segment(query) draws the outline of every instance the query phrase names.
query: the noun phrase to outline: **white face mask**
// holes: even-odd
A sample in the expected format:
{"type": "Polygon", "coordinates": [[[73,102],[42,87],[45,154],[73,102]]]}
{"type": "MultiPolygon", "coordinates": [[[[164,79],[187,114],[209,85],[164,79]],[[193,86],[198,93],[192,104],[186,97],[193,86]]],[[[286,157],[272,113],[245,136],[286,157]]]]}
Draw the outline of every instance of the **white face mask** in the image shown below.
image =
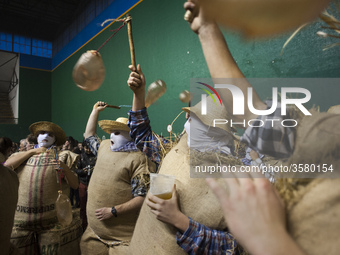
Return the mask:
{"type": "Polygon", "coordinates": [[[54,144],[56,140],[54,135],[51,136],[47,133],[43,134],[39,134],[37,139],[39,147],[43,147],[48,148],[53,144],[54,144]]]}
{"type": "Polygon", "coordinates": [[[110,137],[111,143],[110,147],[111,151],[113,151],[123,146],[127,143],[132,140],[130,136],[128,131],[118,131],[111,133],[110,137]]]}
{"type": "Polygon", "coordinates": [[[184,125],[185,130],[187,134],[187,144],[189,148],[190,146],[190,124],[191,118],[190,116],[184,125]]]}
{"type": "Polygon", "coordinates": [[[207,151],[221,151],[229,155],[232,149],[229,149],[234,147],[233,138],[230,134],[223,130],[219,128],[209,127],[202,122],[196,115],[191,115],[190,119],[185,124],[185,129],[188,134],[188,138],[187,142],[190,149],[194,149],[202,152],[207,151]]]}

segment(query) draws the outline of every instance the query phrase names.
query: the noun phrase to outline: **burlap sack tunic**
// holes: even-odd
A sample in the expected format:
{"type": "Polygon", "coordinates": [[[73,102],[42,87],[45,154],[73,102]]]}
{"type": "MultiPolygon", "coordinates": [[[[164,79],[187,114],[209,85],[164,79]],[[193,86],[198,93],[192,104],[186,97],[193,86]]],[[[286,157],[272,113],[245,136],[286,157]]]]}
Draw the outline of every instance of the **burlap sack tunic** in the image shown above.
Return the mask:
{"type": "MultiPolygon", "coordinates": [[[[58,190],[60,189],[60,185],[57,181],[57,173],[55,164],[53,164],[53,160],[55,160],[55,154],[54,149],[49,149],[47,151],[29,158],[26,162],[15,169],[18,175],[20,183],[19,188],[19,197],[15,217],[14,226],[34,230],[47,229],[53,227],[58,221],[55,208],[55,202],[58,196],[58,190]]],[[[71,151],[62,151],[58,153],[59,160],[63,162],[71,169],[75,167],[79,156],[71,151]]],[[[62,179],[62,186],[63,194],[69,195],[69,185],[67,184],[65,179],[62,179]]]]}
{"type": "Polygon", "coordinates": [[[87,208],[88,226],[81,240],[81,248],[82,254],[123,254],[123,250],[125,250],[132,236],[138,216],[139,210],[124,214],[106,220],[100,221],[95,217],[95,210],[104,207],[110,207],[125,203],[133,198],[131,187],[131,180],[135,177],[147,180],[149,179],[149,172],[155,172],[155,165],[140,151],[134,152],[112,152],[110,149],[110,140],[103,140],[98,151],[98,158],[89,184],[87,208]]]}
{"type": "Polygon", "coordinates": [[[290,160],[291,163],[299,163],[321,165],[332,166],[333,171],[325,173],[307,173],[309,177],[315,177],[316,179],[309,179],[307,185],[301,185],[294,195],[294,199],[287,209],[288,216],[287,221],[288,225],[288,229],[293,238],[305,252],[309,255],[325,254],[330,255],[340,254],[340,244],[339,240],[340,228],[340,156],[340,115],[336,114],[322,113],[312,111],[312,116],[304,117],[297,132],[296,144],[293,156],[290,160]],[[331,176],[333,179],[326,179],[331,176]]]}
{"type": "MultiPolygon", "coordinates": [[[[184,135],[176,146],[167,154],[162,163],[159,173],[172,175],[176,176],[176,187],[179,199],[180,209],[184,214],[196,221],[208,227],[221,230],[225,229],[226,225],[220,205],[216,198],[205,182],[205,179],[199,178],[190,178],[190,167],[189,149],[187,145],[187,135],[184,135]]],[[[187,254],[176,244],[176,235],[177,229],[156,219],[156,215],[152,214],[150,209],[144,201],[129,248],[129,254],[134,255],[146,255],[155,254],[160,255],[187,254]]]]}
{"type": "Polygon", "coordinates": [[[299,192],[297,202],[288,209],[288,214],[287,218],[288,230],[292,237],[305,252],[309,255],[317,255],[321,254],[334,255],[340,254],[340,244],[339,240],[340,226],[340,179],[315,179],[299,192]]]}
{"type": "MultiPolygon", "coordinates": [[[[52,163],[55,158],[55,153],[54,149],[50,149],[45,152],[31,157],[16,169],[20,182],[19,189],[19,195],[11,238],[11,243],[15,245],[21,254],[37,254],[39,249],[41,253],[52,254],[70,254],[75,255],[80,253],[79,245],[81,233],[81,222],[79,217],[75,217],[70,226],[64,228],[59,225],[55,208],[55,203],[57,199],[61,184],[57,182],[57,173],[55,164],[52,163]],[[53,232],[53,238],[50,237],[53,232]]],[[[75,167],[79,156],[71,151],[60,151],[58,154],[59,160],[63,162],[71,169],[75,167]]],[[[69,186],[64,178],[61,181],[63,194],[69,195],[69,186]]]]}

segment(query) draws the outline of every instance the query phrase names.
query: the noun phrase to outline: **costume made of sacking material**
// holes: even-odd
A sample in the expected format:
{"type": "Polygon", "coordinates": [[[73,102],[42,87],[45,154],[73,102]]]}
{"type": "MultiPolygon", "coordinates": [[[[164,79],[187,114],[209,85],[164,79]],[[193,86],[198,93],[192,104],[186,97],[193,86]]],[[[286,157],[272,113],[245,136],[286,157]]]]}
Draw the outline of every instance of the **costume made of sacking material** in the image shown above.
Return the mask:
{"type": "MultiPolygon", "coordinates": [[[[263,127],[259,128],[248,128],[243,137],[254,149],[263,153],[270,148],[273,156],[284,154],[288,156],[287,165],[291,166],[295,165],[305,167],[305,171],[289,173],[285,173],[277,179],[275,185],[284,201],[286,206],[287,224],[288,232],[306,254],[311,255],[325,254],[330,255],[334,255],[339,254],[340,246],[338,239],[340,231],[340,159],[339,155],[340,147],[340,114],[323,113],[311,111],[312,115],[303,117],[299,122],[296,132],[288,132],[281,127],[267,128],[263,127]],[[267,132],[272,132],[273,135],[262,136],[267,132]],[[280,128],[285,131],[285,135],[278,129],[280,128]],[[256,142],[261,139],[261,144],[256,142]],[[320,166],[321,172],[317,167],[320,166]]],[[[272,116],[266,116],[268,119],[272,116]]]]}
{"type": "Polygon", "coordinates": [[[141,151],[117,152],[110,150],[110,139],[101,142],[98,152],[97,160],[88,189],[87,215],[88,219],[88,226],[81,240],[81,248],[82,254],[125,254],[132,236],[138,216],[139,211],[134,211],[126,213],[101,221],[95,216],[95,210],[104,207],[110,207],[127,202],[133,198],[131,191],[131,180],[136,177],[140,178],[144,182],[149,180],[149,173],[155,171],[155,166],[141,151]]]}
{"type": "MultiPolygon", "coordinates": [[[[14,226],[12,233],[12,242],[17,246],[19,250],[24,250],[26,254],[33,254],[37,248],[41,251],[50,249],[57,250],[64,244],[56,237],[55,240],[43,237],[56,228],[62,229],[59,224],[56,212],[55,203],[58,197],[58,190],[60,190],[60,184],[57,180],[57,173],[55,166],[52,162],[55,158],[55,153],[54,148],[50,148],[46,152],[30,157],[25,163],[18,167],[15,171],[18,175],[20,183],[19,188],[19,197],[15,215],[14,226]],[[38,242],[45,239],[45,243],[38,242]]],[[[70,169],[74,169],[78,159],[78,155],[70,151],[60,151],[58,154],[59,160],[65,163],[70,169]]],[[[79,244],[81,224],[79,218],[75,217],[72,223],[74,235],[69,234],[73,238],[64,248],[72,245],[72,241],[77,245],[79,244]]],[[[64,178],[61,180],[63,194],[69,194],[69,186],[64,178]]],[[[75,249],[72,254],[77,254],[75,249]]]]}
{"type": "MultiPolygon", "coordinates": [[[[18,167],[15,170],[18,176],[20,185],[18,199],[11,238],[11,242],[18,248],[20,253],[25,254],[73,254],[71,255],[80,254],[79,243],[82,232],[81,223],[79,216],[73,215],[73,221],[66,227],[62,226],[58,221],[55,203],[58,197],[58,191],[62,188],[62,193],[68,195],[69,193],[69,186],[64,176],[59,177],[56,167],[56,163],[52,162],[56,159],[56,151],[59,160],[67,165],[72,172],[75,168],[79,156],[71,151],[59,151],[54,144],[44,152],[31,156],[18,167]],[[59,180],[61,177],[61,184],[59,180]]],[[[42,127],[44,131],[53,132],[56,137],[56,146],[62,145],[63,141],[58,137],[66,137],[64,132],[60,127],[53,123],[47,122],[39,122],[31,125],[30,131],[36,135],[37,131],[42,127]]],[[[24,152],[19,152],[10,156],[15,156],[19,153],[26,153],[24,152]]]]}
{"type": "MultiPolygon", "coordinates": [[[[16,173],[10,169],[7,168],[0,164],[0,202],[1,200],[0,207],[0,248],[1,254],[12,254],[13,248],[10,242],[10,238],[12,230],[14,218],[14,215],[18,199],[18,193],[19,181],[16,173]]],[[[1,152],[0,157],[5,158],[1,152]]]]}
{"type": "Polygon", "coordinates": [[[339,155],[340,147],[340,115],[336,114],[312,112],[312,116],[307,116],[302,119],[300,126],[297,130],[297,134],[294,153],[289,160],[289,164],[301,164],[327,166],[327,171],[317,171],[308,173],[308,177],[315,177],[311,178],[288,179],[286,186],[286,190],[292,191],[292,195],[285,199],[287,211],[287,222],[288,230],[292,237],[305,252],[309,255],[325,254],[330,255],[335,255],[340,253],[340,244],[338,240],[340,229],[340,159],[339,155]]]}
{"type": "MultiPolygon", "coordinates": [[[[178,196],[180,210],[189,217],[190,225],[185,233],[180,233],[176,228],[157,219],[144,201],[129,248],[129,254],[135,255],[140,254],[144,255],[153,254],[165,255],[180,254],[187,254],[186,250],[194,246],[201,251],[207,252],[208,250],[216,248],[215,253],[221,251],[220,246],[226,246],[227,251],[223,254],[231,254],[237,249],[235,240],[227,232],[227,227],[221,207],[216,197],[206,183],[204,178],[191,178],[190,173],[190,153],[188,145],[188,135],[184,134],[181,138],[177,145],[173,147],[163,160],[158,173],[176,176],[176,188],[178,196]],[[215,247],[215,236],[207,237],[207,242],[209,247],[198,247],[201,245],[205,246],[206,241],[196,237],[199,235],[203,237],[205,235],[195,230],[209,228],[210,234],[214,230],[220,231],[220,239],[215,247]],[[195,243],[196,239],[200,239],[201,243],[195,243]]],[[[158,150],[158,145],[155,140],[145,108],[143,109],[129,112],[129,126],[131,130],[132,137],[138,142],[138,146],[151,158],[158,150]]],[[[205,118],[200,115],[200,103],[190,108],[183,108],[183,110],[192,112],[208,127],[212,126],[211,120],[205,118]]],[[[215,108],[208,108],[215,110],[213,116],[228,117],[223,105],[215,108]]],[[[225,125],[220,131],[231,138],[229,130],[225,125]]],[[[219,148],[213,152],[215,161],[217,155],[224,155],[219,148]]],[[[208,105],[214,104],[212,100],[208,99],[207,102],[208,105]]],[[[225,185],[222,179],[218,180],[221,185],[225,185]]]]}
{"type": "MultiPolygon", "coordinates": [[[[184,214],[194,220],[210,228],[222,230],[227,227],[224,218],[222,210],[219,203],[213,193],[209,188],[203,178],[190,178],[190,162],[189,149],[187,145],[187,137],[185,134],[179,142],[165,157],[159,170],[159,174],[166,174],[176,176],[176,188],[179,198],[179,207],[184,214]]],[[[187,254],[176,242],[176,237],[177,229],[170,225],[157,220],[155,216],[144,202],[142,207],[129,248],[129,254],[135,255],[140,254],[142,255],[157,254],[161,255],[166,254],[170,255],[175,254],[187,254]]]]}

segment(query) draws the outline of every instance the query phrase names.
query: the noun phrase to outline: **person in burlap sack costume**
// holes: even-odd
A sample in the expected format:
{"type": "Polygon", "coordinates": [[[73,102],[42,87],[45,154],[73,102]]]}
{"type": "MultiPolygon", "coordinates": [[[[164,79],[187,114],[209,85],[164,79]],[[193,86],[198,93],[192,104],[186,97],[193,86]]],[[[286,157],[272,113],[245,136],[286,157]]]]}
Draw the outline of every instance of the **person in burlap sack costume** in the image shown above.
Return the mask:
{"type": "MultiPolygon", "coordinates": [[[[161,164],[159,173],[172,175],[176,176],[176,185],[173,190],[172,198],[168,200],[161,199],[149,193],[141,210],[131,242],[129,254],[234,254],[242,252],[242,248],[238,247],[234,238],[227,230],[219,206],[202,178],[190,178],[189,162],[189,146],[201,156],[210,153],[232,157],[231,153],[233,149],[234,138],[227,127],[215,129],[212,125],[213,118],[206,118],[200,113],[201,103],[189,108],[182,109],[191,115],[184,126],[187,133],[182,137],[177,145],[171,149],[161,163],[158,154],[160,143],[151,129],[150,122],[145,106],[145,78],[139,64],[136,73],[134,67],[130,66],[131,73],[127,83],[134,93],[132,109],[129,113],[129,121],[130,133],[139,148],[145,152],[148,157],[161,164]]],[[[208,107],[213,107],[212,116],[225,119],[227,115],[224,106],[215,106],[213,99],[207,98],[208,107]]]]}
{"type": "MultiPolygon", "coordinates": [[[[249,178],[241,177],[237,175],[233,178],[226,178],[222,188],[214,179],[208,179],[207,182],[218,198],[222,206],[228,226],[235,237],[251,254],[292,254],[296,255],[305,254],[339,254],[340,246],[338,240],[340,225],[340,199],[339,159],[340,143],[340,116],[336,114],[312,112],[312,116],[306,116],[300,119],[297,129],[293,128],[285,129],[276,124],[272,127],[265,126],[257,127],[248,127],[241,139],[255,151],[283,159],[287,159],[287,164],[327,165],[323,172],[309,175],[307,180],[294,175],[286,178],[277,179],[274,187],[260,174],[247,174],[249,178]]],[[[216,24],[205,19],[203,11],[198,8],[197,1],[193,0],[185,3],[184,7],[191,10],[194,16],[190,23],[191,27],[199,36],[203,50],[212,78],[240,78],[244,77],[234,61],[223,36],[216,24]]],[[[263,121],[267,118],[281,120],[285,119],[280,114],[280,105],[273,114],[266,116],[256,116],[247,109],[245,115],[241,117],[246,120],[257,118],[263,121]]],[[[222,90],[220,94],[228,112],[232,112],[231,96],[222,90]]],[[[262,110],[268,108],[256,95],[253,99],[255,108],[262,110]]],[[[246,96],[249,83],[244,82],[237,85],[246,96]]]]}
{"type": "MultiPolygon", "coordinates": [[[[4,165],[14,170],[18,175],[20,183],[18,200],[12,233],[11,242],[18,247],[19,251],[29,254],[33,254],[46,251],[48,243],[39,243],[49,231],[59,225],[55,205],[58,195],[58,190],[62,189],[63,194],[68,194],[70,186],[78,188],[78,177],[73,171],[77,163],[78,155],[68,151],[62,152],[57,147],[62,145],[66,141],[66,136],[61,127],[51,122],[41,121],[32,124],[29,128],[30,132],[37,137],[38,143],[33,150],[15,153],[10,156],[4,165]],[[32,239],[24,241],[29,243],[23,244],[23,240],[18,237],[23,232],[32,239]],[[57,170],[58,164],[61,169],[59,174],[57,170]],[[58,157],[58,162],[55,158],[58,157]]],[[[56,252],[60,249],[62,245],[60,241],[50,240],[56,252]]],[[[79,246],[79,241],[76,236],[74,241],[75,247],[79,246]]],[[[77,254],[77,249],[72,252],[77,254]]]]}
{"type": "Polygon", "coordinates": [[[14,216],[17,203],[18,199],[18,193],[19,181],[16,173],[10,169],[3,166],[11,151],[12,146],[12,142],[10,138],[6,137],[0,137],[0,202],[1,206],[0,211],[0,248],[1,254],[7,255],[8,254],[15,254],[15,248],[10,242],[10,238],[14,221],[14,216]]]}
{"type": "Polygon", "coordinates": [[[327,254],[334,255],[339,254],[340,246],[338,239],[340,231],[340,180],[339,175],[340,161],[339,157],[340,145],[340,116],[332,113],[326,113],[312,112],[312,116],[307,116],[302,119],[297,130],[296,140],[294,144],[294,151],[286,164],[318,165],[325,166],[321,172],[316,174],[310,173],[310,178],[300,178],[298,174],[285,178],[276,179],[276,186],[271,185],[268,180],[254,174],[249,175],[250,178],[243,178],[225,179],[226,185],[232,190],[228,193],[212,179],[206,180],[218,198],[221,204],[230,229],[240,243],[252,254],[281,254],[308,255],[327,254]]]}
{"type": "Polygon", "coordinates": [[[107,104],[99,101],[95,104],[89,117],[84,135],[85,141],[97,159],[88,189],[88,196],[87,209],[88,225],[81,241],[81,250],[83,255],[104,254],[124,254],[126,251],[132,236],[139,211],[149,187],[149,173],[155,171],[155,165],[140,151],[137,148],[129,135],[129,129],[127,125],[128,118],[119,118],[115,121],[109,120],[102,120],[98,122],[99,113],[105,109],[107,104]],[[109,134],[111,138],[100,142],[96,134],[96,130],[97,122],[103,131],[109,134]]]}

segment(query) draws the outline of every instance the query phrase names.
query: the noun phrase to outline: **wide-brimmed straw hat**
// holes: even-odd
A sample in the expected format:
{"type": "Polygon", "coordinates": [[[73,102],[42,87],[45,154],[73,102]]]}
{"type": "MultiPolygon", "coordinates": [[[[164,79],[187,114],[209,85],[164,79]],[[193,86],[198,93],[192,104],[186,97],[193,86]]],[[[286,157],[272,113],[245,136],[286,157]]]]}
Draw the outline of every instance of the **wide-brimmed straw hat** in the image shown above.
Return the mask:
{"type": "Polygon", "coordinates": [[[129,127],[127,125],[128,119],[123,117],[120,117],[115,120],[117,121],[109,120],[102,120],[98,121],[98,123],[101,129],[105,132],[109,134],[113,133],[112,132],[112,130],[129,131],[130,131],[129,127]]]}
{"type": "MultiPolygon", "coordinates": [[[[207,97],[207,114],[202,116],[201,111],[201,101],[194,106],[192,107],[183,107],[182,110],[188,113],[194,113],[205,125],[210,126],[208,127],[214,126],[214,119],[225,119],[229,121],[230,118],[226,109],[225,106],[220,104],[219,100],[215,94],[213,94],[214,100],[215,98],[216,103],[216,105],[214,101],[211,97],[207,97]]],[[[230,124],[229,122],[226,124],[222,124],[216,125],[217,128],[220,128],[226,131],[231,132],[234,128],[230,128],[230,124]]]]}
{"type": "Polygon", "coordinates": [[[36,136],[41,132],[43,131],[46,132],[50,132],[54,134],[56,140],[55,144],[58,146],[63,145],[66,141],[66,135],[62,128],[56,124],[46,121],[42,121],[38,122],[31,124],[29,128],[30,132],[36,136]]]}

